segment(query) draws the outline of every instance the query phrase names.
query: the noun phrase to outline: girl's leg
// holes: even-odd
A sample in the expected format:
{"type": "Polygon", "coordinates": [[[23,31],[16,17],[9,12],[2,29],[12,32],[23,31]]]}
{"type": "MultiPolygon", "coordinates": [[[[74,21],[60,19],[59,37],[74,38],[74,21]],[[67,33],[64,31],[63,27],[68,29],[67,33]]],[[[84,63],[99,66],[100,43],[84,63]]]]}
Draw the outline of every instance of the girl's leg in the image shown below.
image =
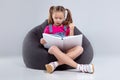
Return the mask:
{"type": "MultiPolygon", "coordinates": [[[[69,52],[69,56],[62,52],[59,48],[57,48],[56,46],[52,46],[48,51],[50,54],[53,54],[58,59],[58,62],[61,62],[62,64],[66,64],[74,68],[76,68],[81,71],[80,71],[91,72],[93,73],[93,69],[92,68],[94,67],[92,65],[86,65],[86,66],[85,65],[81,65],[76,63],[75,61],[72,60],[78,56],[78,54],[76,55],[76,57],[75,56],[73,57],[72,58],[68,57],[71,56],[70,54],[72,54],[69,51],[72,51],[72,50],[67,51],[69,52]],[[73,59],[72,58],[73,58],[73,59]]],[[[47,69],[48,70],[48,72],[52,72],[52,69],[51,69],[52,67],[50,65],[46,65],[46,68],[49,68],[47,69]]],[[[76,51],[77,52],[77,50],[76,51]]],[[[79,53],[80,54],[80,53],[79,53]]]]}
{"type": "MultiPolygon", "coordinates": [[[[83,53],[83,48],[81,46],[77,46],[75,47],[74,47],[67,51],[66,54],[68,56],[72,59],[74,60],[75,59],[83,53]]],[[[58,61],[59,66],[60,65],[63,65],[65,63],[58,61]]]]}
{"type": "MultiPolygon", "coordinates": [[[[69,54],[69,56],[66,55],[66,54],[61,51],[58,47],[54,46],[53,46],[49,48],[51,49],[48,50],[48,52],[56,57],[58,61],[59,61],[64,64],[66,64],[73,67],[74,68],[78,67],[77,66],[77,63],[74,61],[72,61],[74,60],[69,57],[70,56],[73,58],[76,58],[71,56],[73,54],[70,55],[70,51],[69,54]]],[[[77,51],[76,50],[76,52],[77,52],[77,51]]]]}
{"type": "MultiPolygon", "coordinates": [[[[68,54],[63,53],[60,49],[55,46],[52,46],[51,48],[50,47],[48,51],[50,54],[53,54],[58,60],[58,61],[52,62],[48,64],[45,65],[47,72],[49,72],[50,73],[53,72],[55,68],[56,68],[57,66],[65,64],[61,59],[61,58],[59,59],[58,57],[55,56],[59,56],[59,55],[55,55],[57,53],[57,54],[60,54],[61,56],[65,59],[65,61],[71,62],[67,58],[70,58],[70,60],[72,60],[72,58],[76,58],[74,56],[71,55],[70,51],[73,51],[75,48],[68,51],[68,54]],[[62,55],[66,55],[67,56],[67,58],[64,58],[64,56],[62,56],[62,55]],[[61,55],[62,54],[62,55],[61,55]],[[71,58],[70,57],[71,57],[71,58]]],[[[74,63],[74,65],[77,65],[77,63],[74,63]]],[[[76,66],[73,66],[76,67],[76,66]]],[[[77,47],[76,47],[77,48],[77,47]]],[[[74,62],[74,61],[73,62],[74,62]]],[[[71,63],[70,63],[71,64],[71,63]]]]}

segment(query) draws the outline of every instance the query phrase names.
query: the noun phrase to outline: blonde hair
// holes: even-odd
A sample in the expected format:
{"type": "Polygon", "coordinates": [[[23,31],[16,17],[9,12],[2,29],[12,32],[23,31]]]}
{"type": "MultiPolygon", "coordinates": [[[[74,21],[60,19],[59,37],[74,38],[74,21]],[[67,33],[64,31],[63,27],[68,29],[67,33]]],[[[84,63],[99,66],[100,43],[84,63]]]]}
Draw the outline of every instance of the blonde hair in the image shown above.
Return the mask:
{"type": "Polygon", "coordinates": [[[51,6],[49,10],[48,24],[54,24],[54,20],[53,22],[52,16],[53,12],[59,11],[64,13],[65,19],[62,24],[64,25],[68,25],[73,22],[72,17],[70,10],[65,8],[62,6],[51,6]]]}

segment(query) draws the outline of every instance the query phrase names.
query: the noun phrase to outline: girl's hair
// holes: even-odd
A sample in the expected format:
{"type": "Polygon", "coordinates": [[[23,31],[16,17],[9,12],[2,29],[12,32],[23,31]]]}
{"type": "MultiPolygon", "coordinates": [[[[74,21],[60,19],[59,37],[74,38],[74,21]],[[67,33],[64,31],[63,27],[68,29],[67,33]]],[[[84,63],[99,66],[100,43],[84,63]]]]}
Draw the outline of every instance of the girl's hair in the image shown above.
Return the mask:
{"type": "Polygon", "coordinates": [[[65,8],[62,6],[51,6],[49,10],[49,13],[48,24],[53,24],[54,22],[52,18],[52,14],[55,12],[59,11],[64,13],[65,20],[64,20],[62,24],[64,25],[68,25],[73,22],[72,17],[70,10],[65,8]]]}

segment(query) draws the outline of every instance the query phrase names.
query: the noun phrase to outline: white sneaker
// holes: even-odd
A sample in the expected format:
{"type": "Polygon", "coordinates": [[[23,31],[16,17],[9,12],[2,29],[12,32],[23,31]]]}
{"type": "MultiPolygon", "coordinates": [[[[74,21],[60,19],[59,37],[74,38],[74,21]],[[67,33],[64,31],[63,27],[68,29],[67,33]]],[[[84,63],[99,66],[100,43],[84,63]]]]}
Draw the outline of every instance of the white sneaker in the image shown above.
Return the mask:
{"type": "Polygon", "coordinates": [[[53,65],[47,64],[44,66],[46,67],[46,71],[49,73],[52,73],[54,70],[55,69],[51,66],[53,65]]]}
{"type": "Polygon", "coordinates": [[[52,73],[56,68],[57,67],[54,62],[52,62],[50,63],[45,65],[46,69],[46,70],[48,73],[52,73]]]}
{"type": "Polygon", "coordinates": [[[80,64],[80,71],[82,72],[89,73],[93,74],[94,72],[94,65],[92,64],[80,64]]]}

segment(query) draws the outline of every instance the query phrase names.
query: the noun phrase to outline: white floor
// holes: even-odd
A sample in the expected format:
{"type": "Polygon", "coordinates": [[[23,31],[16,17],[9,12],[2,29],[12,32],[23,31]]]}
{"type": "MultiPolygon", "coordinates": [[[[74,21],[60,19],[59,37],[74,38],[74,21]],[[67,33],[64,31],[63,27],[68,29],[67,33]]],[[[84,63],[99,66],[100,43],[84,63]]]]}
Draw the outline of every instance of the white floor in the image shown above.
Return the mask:
{"type": "Polygon", "coordinates": [[[44,72],[46,71],[41,70],[37,70],[26,68],[23,62],[22,57],[12,57],[0,58],[0,80],[119,80],[120,78],[119,74],[120,70],[120,58],[117,56],[108,56],[104,57],[96,57],[94,58],[93,63],[95,66],[95,72],[94,74],[90,74],[77,72],[75,70],[59,71],[55,71],[55,72],[51,74],[44,72]]]}

